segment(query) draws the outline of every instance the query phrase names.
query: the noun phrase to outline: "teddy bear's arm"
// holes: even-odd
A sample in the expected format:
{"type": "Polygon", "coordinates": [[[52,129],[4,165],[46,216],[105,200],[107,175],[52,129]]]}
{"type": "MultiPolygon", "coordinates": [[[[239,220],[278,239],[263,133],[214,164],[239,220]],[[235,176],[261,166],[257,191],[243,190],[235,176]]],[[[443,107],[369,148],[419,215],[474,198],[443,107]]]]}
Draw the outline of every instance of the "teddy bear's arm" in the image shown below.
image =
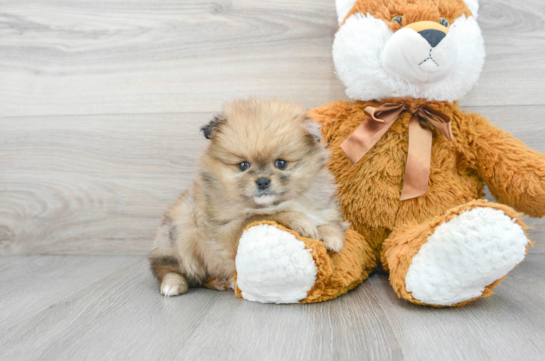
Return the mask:
{"type": "Polygon", "coordinates": [[[533,217],[545,217],[545,155],[528,148],[525,144],[508,133],[490,124],[486,118],[475,114],[468,114],[473,120],[469,132],[469,143],[473,151],[475,167],[479,175],[487,184],[496,200],[512,207],[533,217]]]}

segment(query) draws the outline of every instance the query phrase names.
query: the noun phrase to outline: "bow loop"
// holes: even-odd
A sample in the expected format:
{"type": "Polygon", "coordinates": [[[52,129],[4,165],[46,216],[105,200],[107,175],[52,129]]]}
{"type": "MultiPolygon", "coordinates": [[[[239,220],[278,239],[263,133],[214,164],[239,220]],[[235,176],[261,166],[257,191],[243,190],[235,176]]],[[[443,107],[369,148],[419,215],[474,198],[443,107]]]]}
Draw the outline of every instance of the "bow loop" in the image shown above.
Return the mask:
{"type": "MultiPolygon", "coordinates": [[[[451,119],[447,114],[425,105],[415,110],[409,124],[409,145],[406,168],[401,200],[411,199],[427,193],[431,159],[432,131],[435,127],[450,141],[454,140],[451,125],[451,119]]],[[[364,111],[368,117],[362,123],[340,146],[353,164],[357,163],[380,139],[388,130],[404,111],[408,111],[408,107],[404,104],[386,103],[378,107],[367,106],[364,111]]]]}
{"type": "Polygon", "coordinates": [[[450,141],[453,141],[454,139],[452,132],[451,123],[451,119],[448,115],[444,113],[434,109],[427,106],[422,106],[424,107],[419,108],[416,114],[419,118],[421,126],[425,127],[431,130],[435,127],[450,141]],[[423,125],[424,122],[426,126],[423,125]]]}
{"type": "Polygon", "coordinates": [[[397,119],[401,113],[407,110],[407,108],[404,104],[386,103],[378,107],[369,106],[365,108],[364,113],[374,121],[387,124],[397,120],[397,119]]]}

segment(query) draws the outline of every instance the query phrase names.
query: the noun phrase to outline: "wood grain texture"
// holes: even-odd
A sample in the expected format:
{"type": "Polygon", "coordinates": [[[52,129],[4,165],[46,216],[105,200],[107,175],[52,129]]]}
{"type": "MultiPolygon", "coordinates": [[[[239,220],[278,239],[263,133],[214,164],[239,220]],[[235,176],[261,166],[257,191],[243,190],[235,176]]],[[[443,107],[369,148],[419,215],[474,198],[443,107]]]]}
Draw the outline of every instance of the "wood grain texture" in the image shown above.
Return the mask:
{"type": "Polygon", "coordinates": [[[404,352],[404,360],[543,360],[545,356],[545,329],[543,325],[545,321],[545,275],[544,254],[530,254],[520,266],[512,271],[504,282],[495,289],[496,294],[460,308],[431,309],[414,305],[397,298],[385,277],[373,277],[370,284],[377,292],[382,302],[382,306],[394,333],[404,352]]]}
{"type": "Polygon", "coordinates": [[[29,4],[3,0],[0,12],[4,25],[0,29],[0,96],[2,115],[103,114],[136,113],[196,112],[217,110],[222,102],[233,97],[257,94],[287,98],[303,102],[309,106],[318,105],[343,93],[343,87],[335,78],[332,67],[331,54],[332,37],[336,29],[335,4],[330,0],[308,1],[228,1],[174,0],[154,2],[147,0],[112,0],[105,2],[80,0],[67,3],[62,1],[36,2],[29,4]]]}
{"type": "MultiPolygon", "coordinates": [[[[213,113],[184,113],[176,114],[80,116],[22,117],[0,119],[0,226],[0,254],[146,254],[149,249],[160,215],[185,187],[190,184],[194,176],[199,153],[207,143],[198,129],[212,117],[213,113]]],[[[468,111],[480,112],[498,126],[510,132],[536,150],[545,153],[545,143],[541,140],[545,130],[545,106],[520,107],[467,107],[468,111]]],[[[537,242],[532,252],[545,248],[545,220],[528,219],[528,223],[534,226],[530,237],[537,242]]]]}
{"type": "MultiPolygon", "coordinates": [[[[69,2],[56,1],[22,3],[18,1],[0,0],[0,202],[0,254],[146,254],[159,216],[194,176],[198,153],[206,143],[197,131],[219,108],[222,101],[237,96],[259,94],[289,98],[311,106],[344,97],[344,89],[333,73],[331,45],[336,27],[333,0],[280,2],[256,1],[215,2],[173,1],[152,2],[141,0],[97,2],[80,0],[69,2]]],[[[545,153],[542,138],[545,121],[543,72],[545,51],[542,46],[544,7],[540,0],[525,0],[515,5],[508,0],[483,1],[479,18],[487,44],[489,57],[479,85],[463,102],[468,110],[480,111],[499,126],[510,131],[535,149],[545,153]],[[538,104],[526,108],[520,104],[538,104]]],[[[543,240],[544,221],[529,220],[535,226],[532,239],[543,240]]]]}
{"type": "Polygon", "coordinates": [[[102,253],[147,254],[160,216],[183,189],[190,184],[195,172],[198,155],[206,141],[199,131],[200,126],[208,122],[212,114],[193,114],[141,115],[123,116],[8,118],[0,120],[0,243],[0,254],[61,254],[102,253]]]}
{"type": "Polygon", "coordinates": [[[505,0],[479,0],[480,7],[478,21],[484,37],[486,50],[486,58],[484,68],[477,86],[461,100],[462,105],[471,106],[477,106],[536,105],[544,105],[543,97],[545,86],[541,80],[545,75],[545,50],[542,45],[545,41],[545,2],[538,0],[523,0],[519,1],[505,0]]]}
{"type": "MultiPolygon", "coordinates": [[[[222,101],[235,97],[257,94],[287,98],[313,107],[335,99],[345,98],[344,86],[335,78],[330,48],[337,28],[334,0],[259,1],[251,0],[228,1],[174,0],[154,2],[148,0],[72,1],[37,1],[1,0],[0,9],[0,116],[190,112],[210,112],[218,109],[222,101]]],[[[479,84],[462,102],[466,106],[543,104],[545,64],[542,60],[545,55],[545,3],[541,0],[482,0],[479,18],[486,43],[488,57],[479,84]]]]}
{"type": "MultiPolygon", "coordinates": [[[[143,257],[120,256],[147,254],[160,215],[195,175],[198,154],[207,143],[198,131],[227,99],[256,94],[290,99],[311,107],[345,97],[343,86],[335,75],[330,50],[337,27],[333,0],[270,1],[266,0],[176,0],[42,1],[0,0],[0,255],[41,254],[37,256],[0,256],[0,360],[235,360],[248,359],[271,360],[544,360],[545,356],[545,220],[527,220],[534,228],[529,236],[537,242],[524,263],[514,270],[493,296],[456,309],[433,309],[416,306],[397,298],[385,276],[376,274],[349,294],[321,305],[279,305],[249,303],[230,294],[200,289],[170,300],[160,296],[143,257]]],[[[545,154],[545,82],[545,3],[541,0],[481,0],[480,22],[487,47],[487,60],[478,86],[460,102],[467,110],[479,112],[532,147],[545,154]]]]}
{"type": "Polygon", "coordinates": [[[530,254],[525,262],[513,271],[492,297],[480,300],[462,308],[440,309],[417,306],[397,298],[384,275],[375,275],[351,292],[327,303],[304,305],[277,305],[253,303],[237,298],[230,292],[195,289],[180,297],[166,298],[159,295],[157,283],[152,279],[144,257],[94,256],[0,256],[0,307],[14,312],[0,312],[0,359],[5,360],[246,360],[292,360],[296,361],[349,360],[515,360],[542,360],[545,355],[545,275],[545,254],[530,254]]]}
{"type": "Polygon", "coordinates": [[[385,317],[373,289],[362,289],[361,292],[355,292],[348,297],[343,297],[326,303],[310,305],[277,305],[253,303],[245,301],[240,305],[233,302],[224,302],[221,307],[214,307],[203,322],[206,326],[198,328],[193,334],[180,348],[180,353],[188,360],[202,359],[207,360],[222,360],[226,357],[238,360],[349,360],[363,359],[384,360],[399,360],[402,356],[401,348],[394,337],[389,324],[384,322],[385,317]],[[209,346],[210,340],[218,340],[222,346],[219,350],[209,346]]]}
{"type": "Polygon", "coordinates": [[[68,257],[60,256],[54,257],[45,256],[27,257],[0,257],[0,333],[24,320],[42,312],[44,308],[61,301],[64,296],[76,293],[94,283],[101,284],[106,277],[108,277],[121,268],[136,264],[142,265],[141,260],[133,257],[68,257]]]}

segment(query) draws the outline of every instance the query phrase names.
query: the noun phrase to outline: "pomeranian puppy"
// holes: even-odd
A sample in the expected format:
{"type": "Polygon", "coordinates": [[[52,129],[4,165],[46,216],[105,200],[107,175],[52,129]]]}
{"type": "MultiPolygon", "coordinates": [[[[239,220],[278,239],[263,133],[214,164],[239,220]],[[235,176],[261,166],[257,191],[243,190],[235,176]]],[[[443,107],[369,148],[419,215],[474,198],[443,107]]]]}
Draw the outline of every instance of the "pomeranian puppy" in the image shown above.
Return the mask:
{"type": "Polygon", "coordinates": [[[235,258],[239,239],[246,226],[255,220],[271,220],[283,225],[306,237],[321,240],[328,249],[339,252],[343,248],[347,224],[343,222],[338,203],[334,178],[327,168],[328,154],[324,144],[320,143],[319,125],[307,116],[307,112],[302,106],[290,102],[270,101],[252,98],[248,100],[238,100],[224,105],[221,113],[201,129],[210,142],[201,159],[198,175],[191,188],[182,193],[178,200],[164,215],[157,232],[152,251],[149,258],[152,272],[160,283],[160,292],[166,296],[175,296],[186,292],[189,287],[203,286],[214,289],[225,290],[234,288],[235,258]]]}

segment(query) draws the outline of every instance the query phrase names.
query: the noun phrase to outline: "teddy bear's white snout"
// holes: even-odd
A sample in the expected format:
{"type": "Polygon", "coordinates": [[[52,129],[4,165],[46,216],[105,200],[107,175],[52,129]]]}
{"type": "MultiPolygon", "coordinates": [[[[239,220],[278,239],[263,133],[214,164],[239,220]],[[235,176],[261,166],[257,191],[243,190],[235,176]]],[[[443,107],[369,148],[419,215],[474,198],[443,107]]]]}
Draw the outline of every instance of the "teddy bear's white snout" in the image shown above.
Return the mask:
{"type": "Polygon", "coordinates": [[[438,82],[445,79],[452,74],[455,69],[458,58],[456,43],[449,34],[444,34],[437,36],[423,32],[417,32],[409,28],[405,28],[398,31],[389,39],[384,48],[382,55],[382,61],[384,69],[393,75],[410,82],[422,84],[438,82]]]}

